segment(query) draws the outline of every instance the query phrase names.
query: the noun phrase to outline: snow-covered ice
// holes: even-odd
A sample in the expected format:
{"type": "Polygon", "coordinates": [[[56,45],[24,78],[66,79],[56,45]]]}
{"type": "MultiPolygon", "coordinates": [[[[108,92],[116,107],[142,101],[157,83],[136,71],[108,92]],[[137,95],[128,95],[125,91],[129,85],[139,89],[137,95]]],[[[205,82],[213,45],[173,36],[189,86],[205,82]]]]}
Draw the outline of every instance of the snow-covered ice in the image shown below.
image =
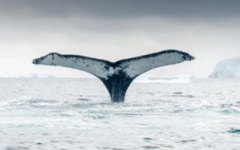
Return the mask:
{"type": "Polygon", "coordinates": [[[235,59],[230,59],[224,60],[218,63],[215,67],[213,73],[208,77],[213,78],[240,78],[240,58],[233,58],[235,59]]]}

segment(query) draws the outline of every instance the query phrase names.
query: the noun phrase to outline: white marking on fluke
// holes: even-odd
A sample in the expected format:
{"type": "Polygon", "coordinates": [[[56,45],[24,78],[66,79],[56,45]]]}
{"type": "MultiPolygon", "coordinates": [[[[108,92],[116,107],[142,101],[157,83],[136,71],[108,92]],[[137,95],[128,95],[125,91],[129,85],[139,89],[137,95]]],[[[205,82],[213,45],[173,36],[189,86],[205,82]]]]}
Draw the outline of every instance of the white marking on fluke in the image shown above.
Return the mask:
{"type": "Polygon", "coordinates": [[[110,95],[112,102],[124,102],[125,94],[129,86],[134,79],[141,74],[152,69],[163,66],[177,64],[186,61],[190,61],[195,58],[187,53],[176,50],[167,50],[159,52],[132,58],[124,59],[120,60],[116,62],[110,62],[105,60],[93,58],[77,55],[63,55],[56,53],[51,53],[47,55],[33,60],[34,65],[35,64],[58,66],[66,67],[75,69],[85,71],[92,74],[98,78],[103,82],[107,89],[110,95]]]}

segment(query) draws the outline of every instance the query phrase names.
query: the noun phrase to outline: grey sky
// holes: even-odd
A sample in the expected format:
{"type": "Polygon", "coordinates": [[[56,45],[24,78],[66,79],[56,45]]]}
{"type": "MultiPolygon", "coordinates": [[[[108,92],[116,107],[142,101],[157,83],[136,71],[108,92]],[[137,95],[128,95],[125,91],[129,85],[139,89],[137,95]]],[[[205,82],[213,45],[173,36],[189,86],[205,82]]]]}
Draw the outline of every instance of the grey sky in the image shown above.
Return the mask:
{"type": "Polygon", "coordinates": [[[198,58],[194,61],[155,70],[149,73],[161,76],[174,76],[178,74],[193,74],[199,77],[207,77],[211,72],[215,64],[223,59],[240,56],[239,44],[240,26],[240,0],[203,0],[199,1],[195,0],[50,0],[0,0],[0,62],[1,72],[10,74],[35,71],[40,72],[43,70],[53,73],[55,69],[51,67],[41,67],[31,65],[31,60],[35,58],[53,51],[61,53],[67,53],[83,55],[115,61],[124,58],[131,57],[167,49],[178,49],[188,52],[198,58]]]}

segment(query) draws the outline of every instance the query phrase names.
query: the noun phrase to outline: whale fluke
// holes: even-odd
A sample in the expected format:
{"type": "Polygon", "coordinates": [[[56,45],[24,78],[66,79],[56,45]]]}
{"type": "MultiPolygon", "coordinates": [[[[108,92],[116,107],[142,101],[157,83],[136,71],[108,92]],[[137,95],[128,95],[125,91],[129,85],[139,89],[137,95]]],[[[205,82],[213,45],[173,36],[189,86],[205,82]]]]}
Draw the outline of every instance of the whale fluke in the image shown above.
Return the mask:
{"type": "Polygon", "coordinates": [[[33,60],[33,64],[49,65],[66,67],[81,70],[90,73],[98,78],[103,82],[109,93],[111,98],[111,102],[124,102],[125,94],[129,86],[134,79],[141,74],[152,69],[163,66],[177,64],[186,61],[190,61],[195,58],[187,53],[176,50],[166,50],[146,55],[125,59],[120,60],[116,62],[112,62],[105,60],[93,58],[77,55],[63,55],[56,53],[51,53],[47,55],[33,60]]]}

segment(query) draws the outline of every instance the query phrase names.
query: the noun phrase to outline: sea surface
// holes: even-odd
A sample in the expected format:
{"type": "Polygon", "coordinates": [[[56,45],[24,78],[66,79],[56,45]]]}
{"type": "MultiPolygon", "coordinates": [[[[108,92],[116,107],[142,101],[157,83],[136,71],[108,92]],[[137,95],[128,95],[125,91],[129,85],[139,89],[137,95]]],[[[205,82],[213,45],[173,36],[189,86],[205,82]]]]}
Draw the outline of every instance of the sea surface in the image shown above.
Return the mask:
{"type": "Polygon", "coordinates": [[[128,91],[126,96],[125,103],[111,103],[107,91],[103,85],[99,80],[93,78],[79,79],[59,79],[9,78],[2,78],[0,81],[0,150],[79,150],[83,149],[92,150],[155,150],[155,149],[168,150],[174,149],[179,150],[240,150],[240,80],[218,79],[191,79],[187,82],[183,82],[175,80],[149,80],[142,82],[133,82],[128,91]]]}

